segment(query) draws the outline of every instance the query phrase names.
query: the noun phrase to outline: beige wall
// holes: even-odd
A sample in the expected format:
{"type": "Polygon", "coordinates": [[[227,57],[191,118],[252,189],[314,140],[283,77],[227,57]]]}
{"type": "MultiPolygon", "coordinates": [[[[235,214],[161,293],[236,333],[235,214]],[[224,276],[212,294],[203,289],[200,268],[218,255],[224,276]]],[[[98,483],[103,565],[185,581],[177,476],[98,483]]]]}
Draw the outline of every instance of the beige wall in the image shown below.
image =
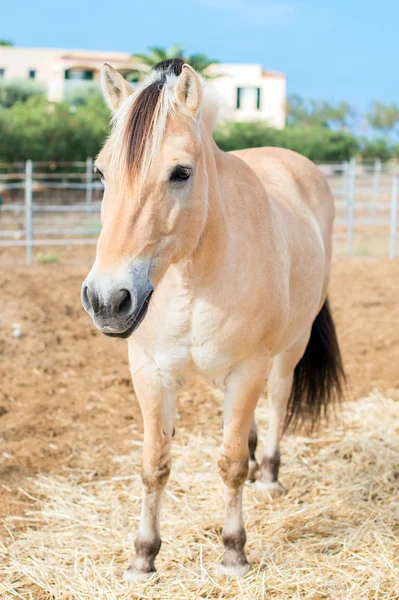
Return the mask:
{"type": "MultiPolygon", "coordinates": [[[[278,128],[283,128],[285,123],[286,79],[283,74],[262,70],[261,65],[247,64],[218,64],[211,67],[211,72],[220,76],[212,80],[212,85],[216,88],[224,103],[224,119],[239,121],[250,121],[263,120],[278,128]],[[240,87],[241,106],[237,109],[237,91],[240,87]],[[258,109],[257,104],[258,88],[260,104],[258,109]]],[[[27,79],[30,68],[36,71],[36,81],[41,82],[45,85],[47,94],[51,101],[61,101],[68,86],[74,84],[65,79],[65,71],[69,69],[89,70],[94,72],[94,79],[98,78],[100,69],[104,62],[108,62],[120,70],[131,68],[131,58],[128,53],[116,52],[106,52],[54,49],[46,49],[11,47],[0,47],[0,69],[5,69],[4,78],[9,79],[27,79]]]]}
{"type": "Polygon", "coordinates": [[[36,79],[45,82],[49,81],[53,76],[53,63],[56,51],[49,50],[18,48],[2,46],[0,49],[0,69],[5,69],[4,77],[7,79],[27,79],[30,68],[36,70],[36,79]]]}
{"type": "Polygon", "coordinates": [[[94,71],[94,77],[98,78],[101,67],[104,62],[109,62],[119,69],[130,68],[131,64],[129,53],[113,52],[103,52],[54,49],[21,48],[16,47],[0,47],[0,69],[5,69],[5,79],[28,79],[29,69],[34,69],[36,73],[36,81],[44,84],[50,101],[58,101],[62,100],[66,88],[65,71],[74,68],[94,71]]]}

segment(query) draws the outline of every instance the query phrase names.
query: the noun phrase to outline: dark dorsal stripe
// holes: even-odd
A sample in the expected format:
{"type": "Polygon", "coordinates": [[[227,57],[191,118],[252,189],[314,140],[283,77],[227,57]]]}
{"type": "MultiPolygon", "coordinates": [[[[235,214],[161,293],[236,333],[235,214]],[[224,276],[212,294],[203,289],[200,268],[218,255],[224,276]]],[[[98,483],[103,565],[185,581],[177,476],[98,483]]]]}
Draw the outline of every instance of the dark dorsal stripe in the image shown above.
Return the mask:
{"type": "Polygon", "coordinates": [[[123,141],[123,148],[126,149],[126,174],[133,179],[138,174],[143,158],[147,142],[152,133],[153,123],[153,118],[159,99],[161,91],[166,81],[166,76],[172,74],[178,77],[181,73],[184,62],[182,59],[169,59],[159,63],[154,66],[153,70],[157,75],[156,80],[138,92],[136,97],[132,105],[130,113],[127,118],[125,133],[123,141]]]}

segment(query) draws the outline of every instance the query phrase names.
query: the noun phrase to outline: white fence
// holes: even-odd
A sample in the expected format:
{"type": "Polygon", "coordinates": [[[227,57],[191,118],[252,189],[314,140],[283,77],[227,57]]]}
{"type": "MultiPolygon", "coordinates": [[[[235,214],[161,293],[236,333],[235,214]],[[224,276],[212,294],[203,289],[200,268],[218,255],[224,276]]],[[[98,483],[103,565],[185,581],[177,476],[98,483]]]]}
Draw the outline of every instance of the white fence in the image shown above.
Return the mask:
{"type": "Polygon", "coordinates": [[[85,162],[61,163],[33,162],[29,160],[24,163],[0,163],[0,196],[2,200],[0,207],[0,247],[13,247],[22,246],[26,247],[26,261],[29,265],[32,261],[32,250],[34,246],[61,246],[95,244],[100,227],[100,202],[93,200],[93,192],[102,193],[102,184],[94,178],[92,158],[88,158],[85,162]],[[82,218],[82,214],[91,217],[90,222],[82,218]],[[23,227],[19,216],[24,215],[23,227]],[[78,222],[70,217],[78,215],[78,222]],[[50,202],[46,202],[46,197],[50,194],[50,202]],[[58,191],[58,197],[54,199],[54,193],[58,191]],[[9,198],[11,192],[15,195],[9,198]]]}
{"type": "Polygon", "coordinates": [[[386,254],[393,259],[397,257],[398,201],[398,186],[399,168],[396,164],[382,165],[380,161],[370,164],[362,164],[354,160],[338,165],[318,165],[325,174],[335,197],[336,215],[334,223],[334,237],[346,240],[346,254],[351,256],[354,252],[354,237],[355,233],[367,235],[379,236],[386,239],[386,254]]]}
{"type": "MultiPolygon", "coordinates": [[[[37,246],[65,246],[95,244],[100,228],[100,203],[103,185],[93,173],[93,161],[89,158],[85,161],[70,163],[48,163],[28,161],[24,163],[0,163],[0,195],[3,201],[0,206],[0,247],[14,247],[21,246],[26,248],[26,263],[31,264],[33,257],[33,248],[37,246]]],[[[354,245],[355,236],[378,237],[383,254],[396,258],[397,250],[399,167],[383,165],[378,161],[372,164],[350,162],[318,165],[327,178],[336,200],[336,216],[334,228],[334,236],[346,254],[361,253],[354,245]]]]}

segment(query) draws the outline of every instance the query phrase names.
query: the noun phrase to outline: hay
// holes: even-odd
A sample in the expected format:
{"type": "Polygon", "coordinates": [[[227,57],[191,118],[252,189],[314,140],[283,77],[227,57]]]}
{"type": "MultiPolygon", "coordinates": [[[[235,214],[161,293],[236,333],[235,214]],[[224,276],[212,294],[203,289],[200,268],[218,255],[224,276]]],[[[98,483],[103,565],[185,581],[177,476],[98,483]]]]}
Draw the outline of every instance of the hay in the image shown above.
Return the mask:
{"type": "Polygon", "coordinates": [[[173,448],[174,466],[162,512],[163,545],[157,561],[161,581],[141,584],[129,589],[121,577],[131,558],[139,511],[141,483],[138,475],[140,444],[133,439],[130,454],[114,457],[117,476],[100,481],[93,472],[72,471],[61,477],[40,477],[25,482],[24,491],[31,498],[32,510],[23,517],[6,519],[9,538],[1,543],[0,594],[2,598],[121,600],[130,598],[183,599],[187,598],[292,599],[391,599],[399,597],[399,493],[399,404],[374,393],[368,398],[345,405],[339,423],[324,429],[318,437],[287,436],[283,445],[282,481],[289,492],[269,503],[249,484],[245,490],[245,518],[248,537],[247,553],[254,570],[243,580],[219,581],[214,576],[214,566],[221,559],[222,547],[220,535],[223,518],[222,494],[216,463],[221,434],[219,421],[200,425],[196,431],[185,431],[180,423],[173,448]]]}

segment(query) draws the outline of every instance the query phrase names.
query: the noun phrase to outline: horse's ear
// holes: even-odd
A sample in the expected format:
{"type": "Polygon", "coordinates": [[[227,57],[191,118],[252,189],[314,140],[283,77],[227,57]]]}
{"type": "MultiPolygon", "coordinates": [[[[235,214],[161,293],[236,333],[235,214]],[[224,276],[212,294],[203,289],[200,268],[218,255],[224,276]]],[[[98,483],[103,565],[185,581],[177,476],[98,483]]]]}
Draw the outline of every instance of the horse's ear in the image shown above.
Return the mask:
{"type": "Polygon", "coordinates": [[[196,116],[200,108],[202,100],[202,82],[200,77],[196,71],[192,67],[187,64],[183,64],[182,71],[177,80],[175,88],[175,97],[178,103],[184,106],[184,108],[194,116],[196,116]]]}
{"type": "Polygon", "coordinates": [[[107,63],[105,63],[101,70],[101,85],[103,94],[106,102],[112,111],[113,113],[118,109],[120,105],[129,95],[133,93],[133,89],[129,84],[117,70],[107,63]]]}

